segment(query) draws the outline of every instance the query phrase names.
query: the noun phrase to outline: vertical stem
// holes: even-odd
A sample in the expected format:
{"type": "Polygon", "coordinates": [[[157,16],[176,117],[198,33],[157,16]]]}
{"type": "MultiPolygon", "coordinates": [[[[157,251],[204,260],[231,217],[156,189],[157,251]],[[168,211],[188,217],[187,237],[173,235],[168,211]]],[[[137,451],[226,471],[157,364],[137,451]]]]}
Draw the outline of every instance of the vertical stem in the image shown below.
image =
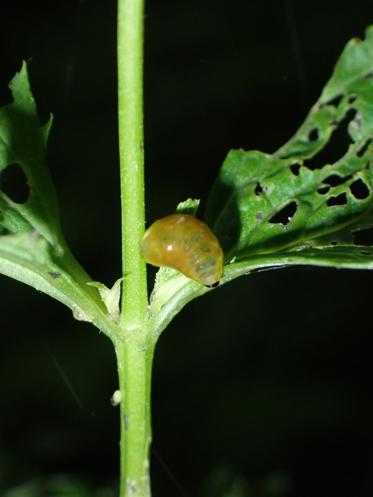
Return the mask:
{"type": "Polygon", "coordinates": [[[122,239],[123,289],[122,314],[122,322],[128,327],[130,322],[132,328],[142,326],[147,304],[146,272],[145,265],[139,250],[139,244],[144,231],[144,168],[143,133],[143,0],[118,0],[118,31],[117,35],[118,67],[118,106],[119,146],[121,185],[122,239]]]}
{"type": "Polygon", "coordinates": [[[120,406],[120,430],[121,434],[120,449],[121,456],[120,461],[120,497],[151,497],[149,470],[149,451],[151,440],[150,386],[153,354],[153,348],[147,348],[138,337],[134,337],[125,344],[117,344],[116,351],[117,355],[120,390],[122,394],[120,406]]]}
{"type": "Polygon", "coordinates": [[[120,421],[121,430],[120,453],[120,497],[150,497],[149,466],[149,448],[151,436],[150,419],[150,384],[153,347],[148,347],[149,341],[146,330],[145,321],[147,305],[146,268],[138,247],[144,231],[144,164],[143,139],[143,0],[118,0],[118,30],[117,34],[118,68],[118,111],[122,225],[122,256],[123,274],[121,327],[124,340],[116,343],[116,350],[120,390],[122,395],[120,421]]]}

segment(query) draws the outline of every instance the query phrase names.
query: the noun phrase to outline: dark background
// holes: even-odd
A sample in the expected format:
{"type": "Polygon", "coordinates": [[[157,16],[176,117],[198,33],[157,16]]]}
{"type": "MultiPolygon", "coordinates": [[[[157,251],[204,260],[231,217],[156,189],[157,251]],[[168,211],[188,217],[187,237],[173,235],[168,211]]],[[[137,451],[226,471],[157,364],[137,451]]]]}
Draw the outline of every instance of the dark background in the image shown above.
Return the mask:
{"type": "MultiPolygon", "coordinates": [[[[160,339],[155,358],[153,390],[154,449],[152,468],[154,497],[294,497],[364,496],[373,494],[372,311],[373,274],[366,272],[295,268],[244,277],[188,305],[160,339]]],[[[353,36],[363,36],[364,28],[373,21],[372,2],[290,1],[149,0],[146,9],[146,75],[145,80],[147,221],[172,212],[178,202],[189,197],[205,199],[228,149],[239,147],[273,152],[290,137],[318,96],[346,42],[353,36]]],[[[113,351],[110,342],[89,325],[72,320],[71,313],[57,302],[3,276],[0,280],[0,495],[8,497],[8,490],[21,484],[16,497],[47,497],[55,487],[73,485],[71,496],[106,496],[115,488],[118,469],[118,412],[108,401],[117,384],[113,351]]],[[[33,89],[43,118],[53,111],[55,118],[49,149],[49,164],[56,183],[66,237],[74,252],[94,279],[110,284],[120,275],[119,199],[116,113],[115,2],[110,0],[55,1],[46,6],[41,1],[4,3],[1,13],[0,48],[1,59],[0,84],[1,103],[8,101],[7,84],[25,58],[29,63],[33,89]]]]}

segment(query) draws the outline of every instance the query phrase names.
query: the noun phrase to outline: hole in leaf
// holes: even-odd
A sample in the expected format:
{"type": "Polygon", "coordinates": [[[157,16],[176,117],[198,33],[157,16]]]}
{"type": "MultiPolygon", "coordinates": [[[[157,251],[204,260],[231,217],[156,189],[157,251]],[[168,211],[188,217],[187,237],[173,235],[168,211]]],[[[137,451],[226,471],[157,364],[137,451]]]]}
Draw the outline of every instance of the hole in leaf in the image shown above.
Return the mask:
{"type": "Polygon", "coordinates": [[[297,209],[297,205],[295,201],[292,201],[284,207],[274,215],[273,215],[269,221],[270,223],[275,224],[280,224],[287,225],[292,219],[295,214],[297,209]]]}
{"type": "Polygon", "coordinates": [[[350,185],[350,190],[352,194],[356,199],[361,200],[362,200],[366,198],[370,195],[370,191],[365,182],[360,178],[356,180],[350,185]]]}
{"type": "Polygon", "coordinates": [[[314,128],[310,130],[308,134],[308,139],[311,141],[317,141],[319,137],[319,132],[317,128],[314,128]]]}
{"type": "Polygon", "coordinates": [[[349,110],[334,131],[328,143],[313,157],[304,161],[304,165],[311,170],[320,169],[327,164],[332,164],[342,157],[346,152],[349,146],[353,142],[348,133],[348,125],[354,118],[357,112],[354,108],[349,110]]]}
{"type": "Polygon", "coordinates": [[[339,243],[337,241],[331,241],[331,245],[335,246],[339,243]]]}
{"type": "Polygon", "coordinates": [[[260,183],[258,182],[255,187],[255,190],[254,191],[255,195],[258,195],[262,193],[263,191],[263,189],[260,183]]]}
{"type": "Polygon", "coordinates": [[[2,171],[0,175],[0,188],[13,202],[21,204],[25,203],[28,199],[30,191],[30,188],[27,182],[27,178],[21,167],[17,164],[11,164],[2,171]]]}
{"type": "Polygon", "coordinates": [[[318,193],[323,195],[329,192],[330,188],[329,186],[324,186],[326,187],[322,187],[317,190],[318,193]]]}
{"type": "Polygon", "coordinates": [[[362,230],[353,233],[353,242],[355,245],[359,245],[372,246],[373,244],[373,228],[370,228],[362,230]]]}
{"type": "Polygon", "coordinates": [[[299,174],[300,169],[301,165],[299,163],[295,163],[295,164],[290,165],[290,169],[292,173],[296,176],[300,175],[299,174]]]}
{"type": "Polygon", "coordinates": [[[323,183],[325,183],[332,187],[340,185],[346,182],[351,176],[342,177],[337,174],[332,174],[323,180],[323,183]]]}
{"type": "Polygon", "coordinates": [[[351,95],[348,99],[348,103],[351,104],[355,102],[357,98],[355,95],[351,95]]]}
{"type": "Polygon", "coordinates": [[[362,146],[356,153],[357,157],[362,157],[365,153],[367,149],[372,141],[371,137],[370,139],[366,140],[366,141],[362,146]]]}
{"type": "Polygon", "coordinates": [[[328,206],[338,206],[347,204],[347,196],[344,192],[340,194],[339,195],[328,198],[327,203],[328,206]]]}
{"type": "Polygon", "coordinates": [[[336,107],[338,107],[340,103],[343,98],[343,94],[339,95],[338,95],[327,102],[323,105],[328,105],[336,107]]]}

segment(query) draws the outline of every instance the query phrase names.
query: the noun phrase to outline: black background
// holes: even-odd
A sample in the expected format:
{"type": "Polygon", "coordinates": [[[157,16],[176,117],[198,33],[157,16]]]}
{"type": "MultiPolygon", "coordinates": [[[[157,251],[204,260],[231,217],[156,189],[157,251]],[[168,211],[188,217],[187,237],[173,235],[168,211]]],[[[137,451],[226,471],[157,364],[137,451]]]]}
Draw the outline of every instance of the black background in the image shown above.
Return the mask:
{"type": "MultiPolygon", "coordinates": [[[[244,277],[188,305],[160,339],[155,358],[153,390],[154,449],[152,466],[154,497],[222,497],[365,496],[373,493],[372,451],[373,429],[371,326],[373,275],[368,272],[296,268],[244,277]]],[[[146,9],[145,103],[147,222],[172,212],[178,202],[191,196],[204,200],[228,150],[239,147],[273,152],[290,137],[319,95],[343,46],[353,36],[363,36],[364,29],[373,19],[372,2],[292,1],[149,0],[146,9]]],[[[24,59],[28,59],[33,89],[43,119],[52,111],[55,118],[49,149],[49,164],[56,183],[66,237],[76,255],[94,279],[110,284],[120,275],[120,232],[116,112],[115,1],[83,1],[7,2],[2,6],[0,38],[0,92],[2,104],[9,100],[8,83],[24,59]]],[[[118,412],[108,401],[117,384],[113,351],[108,340],[89,325],[72,320],[71,313],[57,302],[3,276],[0,281],[0,494],[17,484],[63,474],[87,483],[92,490],[116,485],[118,466],[118,412]]]]}

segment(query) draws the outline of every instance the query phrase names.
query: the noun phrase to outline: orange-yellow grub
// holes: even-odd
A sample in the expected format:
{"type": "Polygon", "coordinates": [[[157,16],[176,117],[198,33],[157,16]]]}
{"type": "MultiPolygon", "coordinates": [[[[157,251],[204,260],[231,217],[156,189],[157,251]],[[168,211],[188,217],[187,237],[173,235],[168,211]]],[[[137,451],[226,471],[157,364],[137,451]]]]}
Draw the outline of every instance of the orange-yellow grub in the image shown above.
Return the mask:
{"type": "Polygon", "coordinates": [[[191,215],[183,214],[172,214],[156,221],[146,231],[141,242],[141,253],[147,263],[157,267],[164,266],[174,268],[188,277],[206,286],[212,286],[218,283],[221,279],[223,267],[223,252],[217,239],[206,224],[191,215]]]}

